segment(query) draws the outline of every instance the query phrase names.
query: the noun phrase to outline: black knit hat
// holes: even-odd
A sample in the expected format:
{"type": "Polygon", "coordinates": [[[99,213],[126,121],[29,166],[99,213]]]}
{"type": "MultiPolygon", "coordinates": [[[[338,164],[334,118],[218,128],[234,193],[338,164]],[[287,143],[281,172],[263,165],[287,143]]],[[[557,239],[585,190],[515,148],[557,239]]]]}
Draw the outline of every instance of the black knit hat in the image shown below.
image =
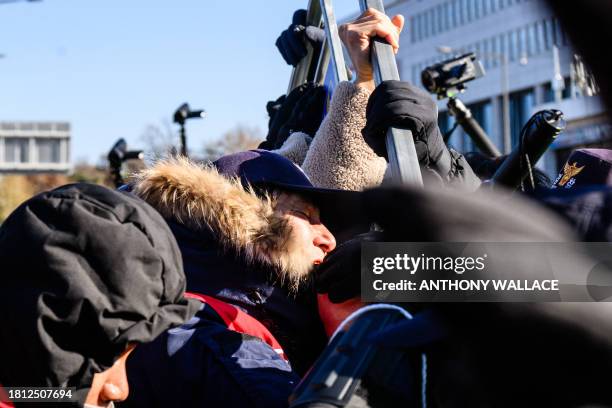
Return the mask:
{"type": "Polygon", "coordinates": [[[149,342],[169,328],[180,325],[194,315],[199,305],[183,297],[186,283],[179,249],[166,223],[154,209],[136,197],[95,185],[72,184],[32,197],[14,211],[0,228],[0,384],[7,386],[75,386],[80,399],[88,393],[94,374],[109,368],[129,344],[149,342]]]}

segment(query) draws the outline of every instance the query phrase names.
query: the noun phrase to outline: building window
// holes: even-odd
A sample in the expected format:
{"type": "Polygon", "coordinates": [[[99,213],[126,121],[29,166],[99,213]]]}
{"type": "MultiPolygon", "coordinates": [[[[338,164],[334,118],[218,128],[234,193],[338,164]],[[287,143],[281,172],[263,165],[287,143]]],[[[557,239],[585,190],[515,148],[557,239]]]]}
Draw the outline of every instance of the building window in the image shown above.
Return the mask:
{"type": "Polygon", "coordinates": [[[459,9],[460,23],[461,25],[465,24],[467,21],[467,0],[460,0],[460,11],[459,9]]]}
{"type": "Polygon", "coordinates": [[[453,20],[452,5],[451,1],[444,4],[444,11],[446,16],[445,18],[445,22],[449,30],[455,27],[453,20]]]}
{"type": "Polygon", "coordinates": [[[423,37],[423,29],[422,18],[422,14],[418,14],[416,17],[416,35],[417,41],[421,41],[423,37]]]}
{"type": "Polygon", "coordinates": [[[418,15],[418,33],[419,41],[421,41],[427,38],[428,26],[426,19],[427,15],[424,13],[418,15]]]}
{"type": "Polygon", "coordinates": [[[0,125],[0,129],[5,130],[12,131],[16,129],[16,127],[14,123],[1,123],[0,125]]]}
{"type": "Polygon", "coordinates": [[[422,41],[423,40],[427,38],[429,34],[429,25],[427,19],[427,13],[423,13],[419,15],[421,22],[420,24],[421,28],[421,33],[420,37],[422,41]]]}
{"type": "Polygon", "coordinates": [[[507,61],[509,57],[508,42],[508,36],[504,34],[503,34],[498,37],[499,39],[499,53],[505,56],[505,57],[507,61]]]}
{"type": "Polygon", "coordinates": [[[48,139],[36,139],[36,146],[38,158],[38,162],[43,163],[60,163],[60,139],[48,139]]]}
{"type": "Polygon", "coordinates": [[[528,55],[530,56],[537,55],[540,51],[539,43],[538,38],[538,32],[537,21],[536,23],[529,25],[527,30],[528,40],[528,55]]]}
{"type": "Polygon", "coordinates": [[[554,101],[554,92],[552,89],[552,84],[553,83],[549,82],[543,85],[543,103],[550,103],[554,101]]]}
{"type": "Polygon", "coordinates": [[[518,42],[518,58],[523,58],[526,54],[527,56],[527,47],[528,49],[527,42],[527,29],[528,28],[524,27],[517,30],[518,42]]]}
{"type": "Polygon", "coordinates": [[[456,27],[460,25],[461,23],[461,18],[460,13],[461,15],[459,0],[453,0],[451,4],[452,11],[453,17],[453,26],[456,27]]]}
{"type": "Polygon", "coordinates": [[[476,19],[480,19],[481,17],[481,0],[473,0],[474,2],[474,18],[476,19]]]}
{"type": "Polygon", "coordinates": [[[547,49],[546,45],[546,41],[545,28],[544,21],[539,21],[535,23],[536,27],[536,32],[538,40],[539,48],[539,52],[543,52],[547,49]]]}
{"type": "MultiPolygon", "coordinates": [[[[552,87],[552,82],[547,82],[543,87],[543,103],[550,103],[555,101],[555,93],[552,87]]],[[[570,77],[564,77],[564,89],[562,90],[561,97],[563,99],[569,99],[571,96],[571,81],[570,77]]]]}
{"type": "Polygon", "coordinates": [[[485,69],[489,69],[490,65],[490,45],[489,47],[490,39],[486,39],[482,41],[481,50],[482,53],[479,55],[479,59],[480,59],[485,69]]]}
{"type": "Polygon", "coordinates": [[[430,23],[432,26],[432,35],[436,35],[440,32],[440,28],[438,25],[438,21],[436,15],[436,10],[437,9],[433,8],[429,10],[430,18],[430,23]]]}
{"type": "Polygon", "coordinates": [[[5,139],[5,162],[10,163],[27,163],[29,160],[29,140],[26,138],[9,138],[11,137],[5,139]]]}
{"type": "Polygon", "coordinates": [[[534,106],[535,106],[535,98],[533,89],[528,89],[528,90],[512,93],[510,96],[510,112],[511,134],[512,147],[518,144],[520,133],[524,125],[529,119],[534,106]]]}
{"type": "Polygon", "coordinates": [[[436,34],[435,21],[435,17],[433,11],[433,9],[429,9],[429,10],[425,12],[426,16],[426,20],[428,28],[428,37],[430,37],[436,34]]]}
{"type": "Polygon", "coordinates": [[[547,50],[550,50],[554,44],[554,30],[552,22],[552,20],[547,19],[543,21],[544,25],[545,44],[547,50]]]}
{"type": "Polygon", "coordinates": [[[446,18],[446,14],[444,9],[444,5],[440,5],[437,7],[438,23],[440,27],[440,31],[443,32],[448,30],[448,24],[446,18]]]}
{"type": "Polygon", "coordinates": [[[474,19],[474,0],[467,0],[467,21],[470,22],[474,19]]]}
{"type": "Polygon", "coordinates": [[[556,45],[560,47],[563,46],[568,45],[568,42],[565,34],[558,19],[554,18],[552,21],[554,29],[554,36],[555,40],[554,41],[556,45]]]}
{"type": "Polygon", "coordinates": [[[565,77],[564,80],[564,88],[562,92],[562,99],[567,99],[571,98],[572,94],[571,89],[572,91],[572,85],[571,78],[569,77],[565,77]]]}
{"type": "Polygon", "coordinates": [[[512,62],[516,60],[518,55],[518,40],[517,31],[512,31],[508,34],[509,48],[508,59],[512,62]]]}
{"type": "MultiPolygon", "coordinates": [[[[493,111],[491,102],[488,100],[486,101],[469,105],[468,107],[471,111],[474,118],[480,125],[487,135],[491,135],[493,128],[493,111]]],[[[472,150],[476,150],[475,146],[467,134],[466,137],[466,144],[470,146],[472,150]]]]}
{"type": "Polygon", "coordinates": [[[491,38],[491,50],[490,50],[492,57],[490,62],[492,67],[496,67],[498,66],[499,56],[501,52],[499,48],[499,38],[498,36],[491,38]]]}

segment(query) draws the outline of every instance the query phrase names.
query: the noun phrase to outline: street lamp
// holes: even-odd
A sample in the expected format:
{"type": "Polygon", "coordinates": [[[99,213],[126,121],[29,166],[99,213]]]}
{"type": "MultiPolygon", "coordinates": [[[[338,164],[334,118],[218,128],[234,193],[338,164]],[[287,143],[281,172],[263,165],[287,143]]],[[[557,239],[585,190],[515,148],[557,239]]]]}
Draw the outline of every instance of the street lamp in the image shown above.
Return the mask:
{"type": "Polygon", "coordinates": [[[187,148],[186,139],[185,124],[186,120],[196,118],[202,119],[206,116],[206,112],[203,110],[198,110],[192,111],[187,103],[184,103],[175,111],[174,116],[174,122],[180,125],[181,152],[183,156],[187,157],[187,148]]]}
{"type": "MultiPolygon", "coordinates": [[[[509,80],[508,59],[505,53],[479,53],[480,57],[489,59],[498,60],[500,64],[501,82],[503,130],[503,150],[505,154],[509,153],[511,150],[511,139],[510,116],[509,80]]],[[[457,53],[460,51],[446,45],[441,45],[436,47],[437,51],[443,54],[457,53]]],[[[525,66],[528,62],[527,55],[523,54],[520,59],[520,64],[525,66]]]]}

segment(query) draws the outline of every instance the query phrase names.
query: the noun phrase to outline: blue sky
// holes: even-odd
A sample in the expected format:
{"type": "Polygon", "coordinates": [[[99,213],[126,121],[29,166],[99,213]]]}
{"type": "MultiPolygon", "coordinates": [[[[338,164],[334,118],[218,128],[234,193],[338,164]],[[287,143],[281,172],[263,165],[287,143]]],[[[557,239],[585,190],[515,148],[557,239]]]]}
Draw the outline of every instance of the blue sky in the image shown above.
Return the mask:
{"type": "MultiPolygon", "coordinates": [[[[0,121],[23,120],[69,121],[72,125],[72,161],[86,159],[93,162],[108,151],[115,139],[125,137],[131,147],[143,147],[139,137],[147,125],[167,120],[181,103],[188,102],[192,108],[206,108],[208,118],[188,123],[189,147],[197,151],[209,140],[217,138],[238,124],[259,127],[264,135],[267,128],[266,100],[274,99],[286,91],[290,72],[274,45],[276,38],[289,23],[294,10],[306,6],[307,0],[217,1],[199,0],[44,0],[36,3],[20,2],[0,5],[0,54],[6,54],[0,61],[0,121]]],[[[357,10],[358,0],[334,0],[337,17],[347,16],[357,10]]]]}

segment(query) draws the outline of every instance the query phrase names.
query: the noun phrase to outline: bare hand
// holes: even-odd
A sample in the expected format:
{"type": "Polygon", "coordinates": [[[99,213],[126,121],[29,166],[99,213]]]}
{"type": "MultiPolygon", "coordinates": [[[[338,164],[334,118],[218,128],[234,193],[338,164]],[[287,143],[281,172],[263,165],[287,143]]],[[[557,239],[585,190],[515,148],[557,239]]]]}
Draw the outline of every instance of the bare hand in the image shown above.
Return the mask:
{"type": "Polygon", "coordinates": [[[373,90],[374,88],[373,73],[370,58],[370,42],[372,37],[380,37],[385,39],[393,48],[396,54],[399,49],[399,37],[404,25],[404,17],[398,14],[391,19],[384,14],[376,10],[370,8],[363,13],[353,22],[344,24],[339,27],[339,33],[340,37],[347,49],[350,56],[357,75],[356,84],[363,87],[373,90]]]}

